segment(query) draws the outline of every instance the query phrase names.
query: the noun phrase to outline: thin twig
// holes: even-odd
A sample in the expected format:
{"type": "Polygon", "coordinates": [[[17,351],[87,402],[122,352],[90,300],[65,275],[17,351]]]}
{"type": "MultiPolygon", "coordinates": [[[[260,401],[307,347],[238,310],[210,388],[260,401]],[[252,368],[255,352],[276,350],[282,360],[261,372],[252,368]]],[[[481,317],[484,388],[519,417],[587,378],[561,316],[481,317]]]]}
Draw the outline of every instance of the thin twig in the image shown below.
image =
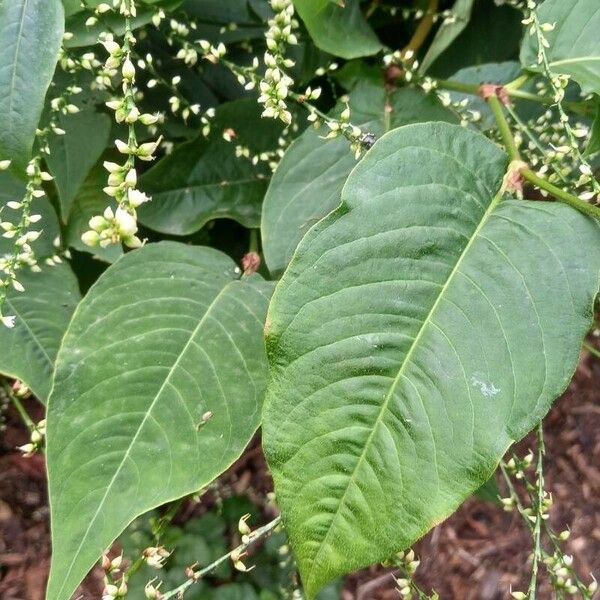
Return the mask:
{"type": "Polygon", "coordinates": [[[200,570],[195,572],[194,576],[176,588],[161,595],[161,600],[167,600],[174,597],[182,598],[186,591],[195,583],[206,575],[214,571],[220,565],[235,556],[240,556],[252,545],[272,532],[279,524],[281,520],[280,516],[265,525],[249,534],[247,540],[228,553],[222,556],[207,566],[200,570]]]}

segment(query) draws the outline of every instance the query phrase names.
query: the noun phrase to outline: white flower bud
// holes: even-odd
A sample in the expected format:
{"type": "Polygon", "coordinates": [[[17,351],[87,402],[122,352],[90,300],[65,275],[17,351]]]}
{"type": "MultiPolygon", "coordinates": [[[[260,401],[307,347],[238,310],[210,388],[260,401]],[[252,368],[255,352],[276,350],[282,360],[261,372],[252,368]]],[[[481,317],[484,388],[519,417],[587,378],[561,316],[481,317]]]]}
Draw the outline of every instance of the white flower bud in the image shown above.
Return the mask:
{"type": "Polygon", "coordinates": [[[111,56],[116,56],[121,53],[121,48],[118,43],[117,43],[112,40],[108,40],[101,42],[104,47],[111,56]]]}
{"type": "Polygon", "coordinates": [[[81,239],[85,245],[93,247],[99,244],[100,238],[99,234],[95,231],[90,230],[81,235],[81,239]]]}
{"type": "Polygon", "coordinates": [[[128,193],[128,200],[131,206],[135,208],[139,207],[141,205],[146,202],[150,201],[150,197],[149,197],[144,193],[140,191],[135,189],[131,189],[128,193]]]}
{"type": "Polygon", "coordinates": [[[122,141],[123,140],[116,139],[115,142],[115,147],[116,145],[118,151],[123,154],[130,154],[131,150],[128,144],[122,141]]]}
{"type": "Polygon", "coordinates": [[[143,114],[139,117],[139,121],[146,126],[156,124],[159,120],[159,115],[155,115],[149,114],[145,113],[147,114],[143,114]]]}
{"type": "Polygon", "coordinates": [[[122,70],[122,74],[125,79],[132,82],[135,78],[136,70],[134,65],[128,56],[123,65],[122,70]]]}
{"type": "Polygon", "coordinates": [[[129,237],[137,232],[137,223],[135,218],[128,212],[124,208],[119,207],[116,211],[115,216],[115,221],[120,231],[124,237],[129,237]]]}
{"type": "Polygon", "coordinates": [[[0,161],[0,171],[2,171],[7,170],[10,166],[12,161],[10,160],[2,160],[4,161],[0,161]]]}
{"type": "Polygon", "coordinates": [[[132,168],[128,172],[125,178],[125,183],[130,187],[135,187],[137,183],[137,174],[136,170],[132,168]]]}

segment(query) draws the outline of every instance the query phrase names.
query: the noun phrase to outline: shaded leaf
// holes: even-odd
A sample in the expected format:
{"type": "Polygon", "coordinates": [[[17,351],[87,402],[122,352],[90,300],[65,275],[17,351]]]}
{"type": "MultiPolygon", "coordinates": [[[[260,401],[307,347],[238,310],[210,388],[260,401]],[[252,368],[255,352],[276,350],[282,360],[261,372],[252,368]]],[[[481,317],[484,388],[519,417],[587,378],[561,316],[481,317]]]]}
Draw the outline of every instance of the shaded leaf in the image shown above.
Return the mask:
{"type": "Polygon", "coordinates": [[[48,412],[47,458],[52,520],[53,557],[47,600],[66,600],[100,555],[137,515],[204,487],[230,465],[240,454],[258,426],[265,383],[266,363],[262,330],[271,285],[257,276],[239,279],[239,269],[228,257],[213,249],[162,241],[127,254],[105,271],[78,307],[61,347],[48,412]],[[209,410],[214,414],[203,426],[203,419],[209,410]]]}
{"type": "Polygon", "coordinates": [[[102,214],[106,207],[110,206],[115,210],[117,205],[115,199],[109,199],[102,189],[106,185],[107,173],[101,162],[94,166],[86,179],[80,187],[72,205],[68,218],[65,233],[65,239],[66,245],[81,252],[87,252],[103,260],[111,263],[118,259],[123,253],[122,245],[116,244],[111,245],[106,248],[86,246],[81,239],[82,234],[90,229],[89,221],[92,217],[102,214]]]}
{"type": "MultiPolygon", "coordinates": [[[[538,20],[543,24],[547,23],[556,25],[553,30],[545,33],[549,46],[545,51],[552,73],[570,75],[581,87],[583,93],[600,92],[600,38],[598,34],[600,27],[600,8],[597,0],[547,0],[537,7],[538,20]]],[[[536,35],[526,34],[523,40],[520,57],[523,66],[532,70],[542,72],[543,68],[538,62],[538,44],[536,35]]]]}
{"type": "MultiPolygon", "coordinates": [[[[33,226],[43,234],[35,241],[30,244],[39,263],[45,258],[55,254],[57,250],[54,243],[60,234],[60,227],[56,213],[48,198],[44,197],[33,200],[31,207],[31,214],[39,214],[43,218],[33,226]]],[[[1,220],[10,222],[16,225],[20,221],[21,211],[10,209],[4,205],[9,201],[21,201],[25,195],[25,185],[9,173],[5,171],[0,173],[0,198],[1,220]]],[[[14,239],[7,239],[0,236],[0,255],[13,252],[14,244],[14,239]]]]}
{"type": "MultiPolygon", "coordinates": [[[[104,13],[97,24],[89,26],[85,23],[91,14],[87,11],[74,13],[66,19],[66,30],[72,33],[74,36],[64,42],[66,48],[75,48],[96,45],[100,34],[104,31],[110,31],[117,36],[123,35],[125,29],[124,20],[118,13],[104,13]]],[[[157,2],[146,2],[147,6],[137,6],[137,16],[131,20],[132,28],[137,29],[150,23],[157,6],[162,6],[167,12],[176,9],[183,0],[161,0],[157,2]]]]}
{"type": "Polygon", "coordinates": [[[563,204],[503,199],[503,179],[509,158],[491,141],[468,129],[442,123],[408,125],[385,135],[351,173],[342,193],[342,204],[306,234],[272,298],[266,325],[270,376],[263,420],[263,442],[286,525],[309,599],[328,581],[341,574],[383,560],[404,549],[450,513],[490,477],[507,448],[537,424],[573,376],[583,338],[590,327],[600,274],[600,229],[597,223],[563,204]]]}
{"type": "Polygon", "coordinates": [[[336,56],[349,59],[376,54],[382,49],[382,45],[362,14],[360,6],[360,0],[346,0],[342,3],[331,0],[294,0],[294,4],[312,39],[317,47],[336,56]]]}
{"type": "Polygon", "coordinates": [[[140,179],[140,188],[153,197],[151,202],[144,205],[139,209],[139,217],[142,223],[155,231],[175,235],[188,235],[201,229],[208,221],[218,218],[231,218],[248,227],[257,227],[260,222],[261,207],[271,171],[264,160],[252,165],[252,156],[277,148],[277,141],[283,125],[270,119],[260,119],[261,108],[254,99],[243,99],[220,105],[211,126],[211,132],[208,139],[201,135],[193,141],[182,144],[174,152],[163,159],[140,179]],[[236,157],[236,148],[239,144],[251,150],[251,157],[236,157]],[[231,142],[225,141],[222,136],[227,129],[236,134],[231,142]]]}
{"type": "Polygon", "coordinates": [[[0,5],[0,47],[3,53],[0,68],[0,160],[12,159],[15,170],[23,170],[30,157],[36,130],[44,105],[44,99],[55,69],[64,29],[64,12],[60,0],[4,0],[0,5]]]}
{"type": "MultiPolygon", "coordinates": [[[[264,253],[269,270],[275,274],[282,272],[288,263],[296,247],[308,229],[339,204],[341,190],[350,172],[358,164],[346,139],[341,137],[330,140],[321,139],[330,131],[324,126],[317,130],[309,128],[290,146],[273,176],[265,198],[261,227],[264,253]]],[[[435,97],[426,95],[419,90],[406,88],[387,94],[383,87],[363,83],[350,95],[351,120],[365,132],[370,132],[378,136],[389,129],[413,122],[432,120],[456,121],[453,113],[442,106],[435,97]]]]}
{"type": "MultiPolygon", "coordinates": [[[[59,125],[67,134],[51,137],[49,143],[50,153],[47,157],[48,167],[55,180],[59,195],[62,214],[65,221],[80,187],[108,144],[111,128],[111,121],[108,115],[95,112],[93,105],[87,107],[78,113],[70,115],[59,115],[59,125]]],[[[101,189],[106,185],[105,181],[100,187],[101,189]]]]}
{"type": "Polygon", "coordinates": [[[597,103],[596,114],[592,126],[589,140],[585,152],[586,156],[594,154],[600,150],[600,102],[597,103]]]}
{"type": "Polygon", "coordinates": [[[26,268],[18,272],[18,280],[25,286],[25,292],[19,293],[10,288],[3,309],[5,314],[16,316],[15,326],[11,329],[0,327],[0,372],[24,381],[40,401],[45,402],[50,391],[54,363],[59,346],[72,314],[80,298],[77,281],[69,266],[65,263],[51,267],[44,265],[38,274],[26,268]]]}
{"type": "Polygon", "coordinates": [[[421,63],[420,72],[426,72],[435,61],[454,41],[465,29],[469,22],[473,8],[474,0],[456,0],[451,10],[452,16],[443,20],[421,63]]]}

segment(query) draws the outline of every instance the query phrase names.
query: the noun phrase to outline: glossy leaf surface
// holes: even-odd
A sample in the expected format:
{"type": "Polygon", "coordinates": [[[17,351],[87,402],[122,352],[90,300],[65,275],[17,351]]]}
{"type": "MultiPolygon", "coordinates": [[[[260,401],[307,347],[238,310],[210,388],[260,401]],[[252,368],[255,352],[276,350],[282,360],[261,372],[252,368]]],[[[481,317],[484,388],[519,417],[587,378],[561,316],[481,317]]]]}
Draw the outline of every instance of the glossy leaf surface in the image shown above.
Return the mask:
{"type": "Polygon", "coordinates": [[[371,55],[377,53],[382,47],[377,37],[365,19],[361,11],[360,0],[345,0],[341,2],[334,0],[294,0],[294,5],[305,24],[315,45],[325,51],[337,56],[348,59],[371,55]]]}
{"type": "Polygon", "coordinates": [[[24,169],[30,156],[37,126],[43,109],[45,96],[55,68],[64,30],[64,11],[60,0],[3,0],[0,4],[0,47],[2,51],[2,60],[0,64],[0,160],[12,159],[15,169],[24,169]]]}

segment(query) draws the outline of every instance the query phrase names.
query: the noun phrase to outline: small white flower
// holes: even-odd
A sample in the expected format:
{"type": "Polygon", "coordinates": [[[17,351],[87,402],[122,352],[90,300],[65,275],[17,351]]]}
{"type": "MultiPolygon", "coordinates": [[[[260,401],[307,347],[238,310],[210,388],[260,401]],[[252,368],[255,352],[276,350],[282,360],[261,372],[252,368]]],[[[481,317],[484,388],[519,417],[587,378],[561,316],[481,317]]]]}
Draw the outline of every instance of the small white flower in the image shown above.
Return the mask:
{"type": "Polygon", "coordinates": [[[137,223],[135,218],[128,212],[124,209],[120,207],[116,209],[115,217],[115,221],[120,231],[124,237],[128,237],[135,234],[137,231],[137,223]]]}
{"type": "Polygon", "coordinates": [[[130,204],[135,208],[136,208],[152,199],[146,195],[146,194],[136,189],[130,189],[128,193],[128,199],[130,204]]]}
{"type": "Polygon", "coordinates": [[[10,328],[14,328],[16,319],[16,317],[12,315],[8,316],[0,316],[0,320],[5,327],[10,328]]]}

